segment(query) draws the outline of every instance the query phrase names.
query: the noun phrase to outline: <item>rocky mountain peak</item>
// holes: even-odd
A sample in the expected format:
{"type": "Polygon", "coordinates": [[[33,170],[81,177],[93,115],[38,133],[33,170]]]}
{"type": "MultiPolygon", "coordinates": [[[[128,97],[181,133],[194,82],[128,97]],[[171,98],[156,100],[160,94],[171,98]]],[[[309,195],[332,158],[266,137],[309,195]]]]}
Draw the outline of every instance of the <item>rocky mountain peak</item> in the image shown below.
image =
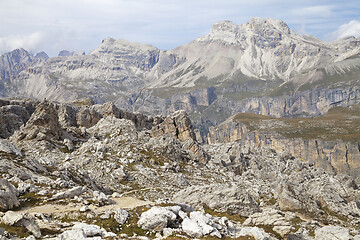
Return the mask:
{"type": "Polygon", "coordinates": [[[268,29],[276,30],[284,34],[290,34],[291,32],[291,30],[285,22],[281,20],[277,19],[266,18],[264,19],[253,17],[255,18],[251,18],[251,20],[245,25],[248,27],[252,30],[256,32],[258,32],[264,29],[270,30],[268,29]]]}
{"type": "Polygon", "coordinates": [[[107,38],[103,40],[101,45],[96,49],[92,51],[91,52],[90,54],[102,53],[104,51],[112,51],[127,50],[131,49],[139,51],[154,51],[158,50],[157,48],[151,45],[138,43],[134,42],[131,42],[124,39],[120,39],[116,40],[112,38],[107,38]]]}
{"type": "Polygon", "coordinates": [[[35,58],[38,58],[46,60],[50,57],[43,51],[40,52],[35,55],[35,58]]]}
{"type": "Polygon", "coordinates": [[[216,32],[220,31],[227,32],[234,32],[238,30],[239,26],[233,22],[228,20],[223,20],[225,21],[216,22],[218,23],[213,24],[211,31],[212,32],[216,32]]]}
{"type": "Polygon", "coordinates": [[[73,56],[74,54],[74,52],[71,52],[67,50],[63,50],[59,52],[58,56],[63,57],[73,56]]]}
{"type": "Polygon", "coordinates": [[[26,60],[31,60],[32,56],[29,52],[22,48],[19,48],[6,53],[2,55],[1,56],[1,62],[4,62],[5,59],[12,59],[12,61],[18,62],[26,60]]]}
{"type": "Polygon", "coordinates": [[[261,37],[277,39],[281,40],[281,35],[287,35],[294,34],[285,22],[281,20],[268,18],[263,19],[259,18],[253,18],[246,24],[238,25],[232,22],[227,20],[218,22],[213,25],[210,34],[200,38],[198,38],[198,41],[221,41],[228,44],[244,44],[247,39],[255,38],[251,36],[261,37]]]}

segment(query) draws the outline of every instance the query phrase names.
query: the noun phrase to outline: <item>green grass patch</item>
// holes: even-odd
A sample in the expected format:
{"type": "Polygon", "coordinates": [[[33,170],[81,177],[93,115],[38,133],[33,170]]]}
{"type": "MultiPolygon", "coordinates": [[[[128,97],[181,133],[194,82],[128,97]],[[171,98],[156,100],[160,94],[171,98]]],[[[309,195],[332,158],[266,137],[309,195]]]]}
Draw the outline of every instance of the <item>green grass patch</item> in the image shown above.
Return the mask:
{"type": "Polygon", "coordinates": [[[273,230],[273,227],[275,226],[269,225],[257,225],[257,227],[261,228],[266,232],[278,239],[283,239],[283,238],[280,234],[273,230]]]}
{"type": "Polygon", "coordinates": [[[10,226],[0,222],[0,228],[2,228],[6,231],[13,236],[15,236],[21,238],[25,238],[31,235],[28,230],[24,227],[10,226]]]}
{"type": "Polygon", "coordinates": [[[146,236],[152,238],[154,238],[155,234],[153,233],[148,234],[148,230],[144,230],[137,225],[137,221],[138,222],[141,215],[141,214],[149,209],[145,206],[141,206],[133,209],[129,211],[130,215],[129,219],[125,224],[121,226],[121,228],[119,232],[121,234],[127,234],[128,236],[132,236],[135,234],[134,233],[140,236],[146,236]]]}
{"type": "Polygon", "coordinates": [[[215,210],[210,208],[206,205],[203,205],[203,206],[205,213],[209,214],[213,216],[220,217],[225,217],[232,221],[243,223],[244,221],[245,223],[246,217],[240,216],[239,214],[235,214],[229,211],[225,212],[219,212],[215,210]]]}

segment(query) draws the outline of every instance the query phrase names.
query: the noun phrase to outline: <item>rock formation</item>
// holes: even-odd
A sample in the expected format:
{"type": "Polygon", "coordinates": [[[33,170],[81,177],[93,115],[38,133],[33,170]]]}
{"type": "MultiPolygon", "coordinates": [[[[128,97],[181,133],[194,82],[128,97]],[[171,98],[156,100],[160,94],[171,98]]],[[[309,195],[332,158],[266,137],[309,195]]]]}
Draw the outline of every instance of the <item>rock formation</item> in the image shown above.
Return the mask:
{"type": "MultiPolygon", "coordinates": [[[[24,238],[29,236],[58,239],[84,239],[92,237],[116,239],[173,237],[190,238],[198,237],[268,239],[317,239],[323,236],[342,236],[356,239],[360,235],[357,229],[360,214],[358,185],[352,176],[318,168],[312,163],[265,145],[257,146],[262,140],[262,135],[255,135],[250,139],[231,142],[201,145],[196,141],[193,126],[186,113],[181,111],[166,117],[149,117],[119,109],[110,103],[99,105],[60,104],[45,100],[37,104],[29,119],[8,138],[0,140],[0,173],[3,183],[1,204],[4,214],[0,214],[4,231],[0,234],[7,239],[17,237],[24,238]],[[189,141],[207,156],[206,160],[189,146],[189,141]]],[[[233,139],[240,134],[252,135],[244,128],[235,135],[233,131],[222,134],[211,132],[218,140],[233,139]]]]}

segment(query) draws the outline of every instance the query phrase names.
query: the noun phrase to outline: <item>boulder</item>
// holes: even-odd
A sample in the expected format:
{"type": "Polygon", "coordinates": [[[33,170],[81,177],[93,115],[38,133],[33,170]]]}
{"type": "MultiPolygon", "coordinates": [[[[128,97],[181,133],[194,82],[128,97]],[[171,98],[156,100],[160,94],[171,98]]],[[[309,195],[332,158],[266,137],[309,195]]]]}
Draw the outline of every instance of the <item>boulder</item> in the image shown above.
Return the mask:
{"type": "Polygon", "coordinates": [[[121,225],[122,225],[128,220],[129,216],[129,213],[124,209],[120,208],[113,212],[115,213],[114,216],[115,220],[121,225]]]}
{"type": "Polygon", "coordinates": [[[107,195],[102,192],[96,191],[94,191],[93,194],[94,200],[101,206],[111,204],[113,203],[113,199],[112,201],[107,195]]]}
{"type": "Polygon", "coordinates": [[[315,230],[315,240],[325,240],[334,239],[349,240],[353,239],[351,235],[350,234],[349,229],[337,226],[325,226],[321,228],[315,230]]]}
{"type": "Polygon", "coordinates": [[[62,233],[57,239],[60,240],[85,240],[87,239],[85,234],[83,230],[81,229],[76,229],[72,230],[68,230],[62,233]]]}
{"type": "Polygon", "coordinates": [[[17,197],[19,194],[16,188],[10,183],[8,181],[4,179],[0,179],[0,211],[5,211],[11,209],[13,209],[14,207],[18,207],[21,205],[20,204],[17,197]]]}
{"type": "Polygon", "coordinates": [[[188,204],[195,207],[200,208],[205,205],[212,209],[215,209],[221,212],[231,211],[235,214],[239,214],[243,216],[248,216],[256,212],[261,211],[257,203],[250,193],[246,189],[236,186],[232,186],[217,184],[211,184],[213,185],[199,186],[192,186],[180,191],[174,195],[173,200],[175,202],[180,202],[188,204]]]}
{"type": "Polygon", "coordinates": [[[86,189],[86,187],[77,186],[65,191],[61,192],[60,192],[56,194],[50,199],[55,200],[66,198],[73,198],[74,196],[78,196],[82,194],[86,189]]]}
{"type": "Polygon", "coordinates": [[[196,221],[189,218],[185,218],[182,222],[181,226],[183,231],[188,235],[191,237],[196,238],[204,237],[203,236],[202,228],[198,225],[196,221]]]}
{"type": "Polygon", "coordinates": [[[14,154],[12,155],[22,156],[22,154],[20,150],[13,144],[4,139],[0,139],[0,152],[4,152],[8,154],[14,154]]]}
{"type": "Polygon", "coordinates": [[[160,207],[154,206],[156,207],[153,207],[149,210],[141,214],[140,220],[137,222],[138,226],[145,230],[148,230],[161,231],[166,227],[170,225],[176,220],[177,216],[174,212],[170,210],[165,207],[160,207]]]}
{"type": "Polygon", "coordinates": [[[265,209],[263,212],[259,213],[255,213],[248,218],[243,224],[245,226],[262,226],[264,225],[269,226],[273,226],[273,230],[277,232],[282,236],[289,234],[292,229],[291,224],[287,222],[285,218],[280,211],[272,209],[265,209]]]}
{"type": "Polygon", "coordinates": [[[106,230],[101,229],[99,226],[95,225],[91,225],[84,223],[76,223],[72,228],[72,230],[81,230],[83,231],[85,236],[87,237],[102,236],[105,231],[106,230]]]}
{"type": "Polygon", "coordinates": [[[30,232],[37,238],[41,238],[41,233],[40,228],[37,224],[34,217],[28,213],[19,213],[11,211],[9,211],[5,213],[6,214],[2,217],[2,221],[5,225],[14,226],[24,227],[30,232]]]}
{"type": "Polygon", "coordinates": [[[244,227],[242,228],[241,228],[237,231],[236,232],[235,236],[236,238],[247,237],[250,239],[261,240],[273,240],[277,239],[272,237],[262,229],[257,227],[244,227]]]}

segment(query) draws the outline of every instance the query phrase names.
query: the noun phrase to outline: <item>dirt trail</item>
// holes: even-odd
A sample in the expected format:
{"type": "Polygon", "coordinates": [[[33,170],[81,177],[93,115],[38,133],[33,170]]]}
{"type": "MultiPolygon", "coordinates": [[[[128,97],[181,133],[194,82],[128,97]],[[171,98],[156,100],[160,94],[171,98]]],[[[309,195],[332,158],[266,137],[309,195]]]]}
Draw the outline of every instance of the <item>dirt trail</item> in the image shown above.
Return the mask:
{"type": "MultiPolygon", "coordinates": [[[[153,203],[149,201],[145,201],[130,197],[123,197],[119,198],[113,198],[111,199],[115,201],[115,204],[99,207],[92,205],[88,207],[93,211],[97,213],[114,210],[120,208],[130,209],[133,208],[150,204],[152,204],[153,203]]],[[[79,211],[79,209],[84,205],[76,205],[75,203],[71,203],[67,205],[53,204],[48,204],[31,208],[24,210],[22,210],[19,212],[38,213],[48,214],[55,213],[62,213],[75,211],[79,211]]]]}

